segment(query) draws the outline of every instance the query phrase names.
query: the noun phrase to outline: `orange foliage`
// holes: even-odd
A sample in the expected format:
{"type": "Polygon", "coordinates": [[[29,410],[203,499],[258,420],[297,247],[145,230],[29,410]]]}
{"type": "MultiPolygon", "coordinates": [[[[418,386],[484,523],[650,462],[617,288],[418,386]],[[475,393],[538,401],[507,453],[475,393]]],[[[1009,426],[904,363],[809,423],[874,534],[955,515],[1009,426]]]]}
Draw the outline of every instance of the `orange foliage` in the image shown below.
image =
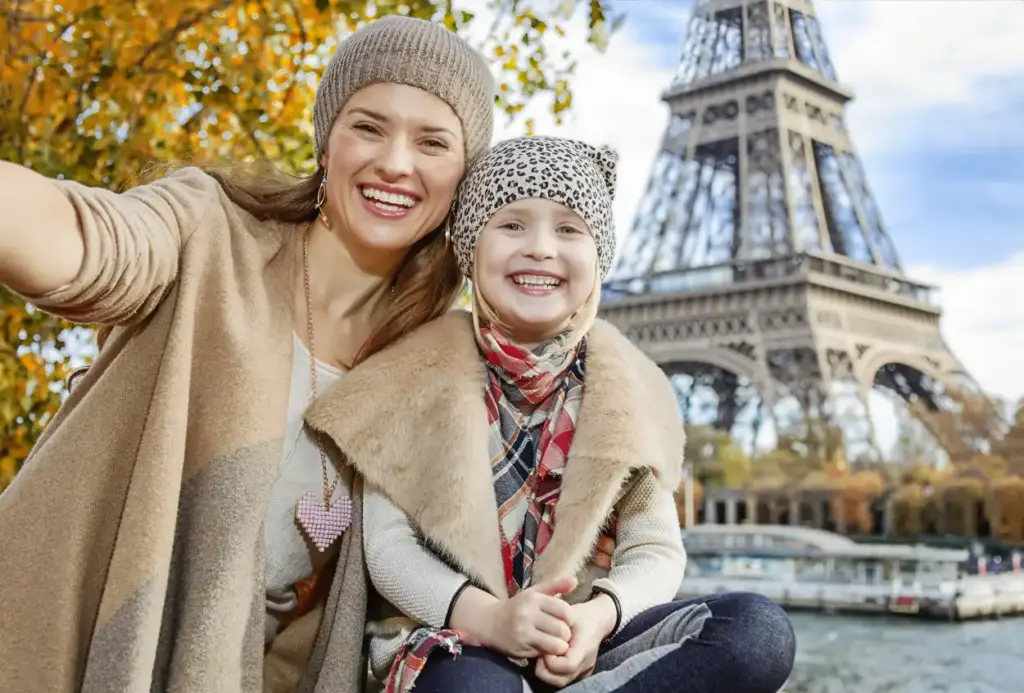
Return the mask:
{"type": "Polygon", "coordinates": [[[1019,542],[1024,542],[1024,479],[1015,476],[1000,479],[993,483],[988,493],[986,508],[990,525],[994,535],[1006,541],[1019,542]]]}

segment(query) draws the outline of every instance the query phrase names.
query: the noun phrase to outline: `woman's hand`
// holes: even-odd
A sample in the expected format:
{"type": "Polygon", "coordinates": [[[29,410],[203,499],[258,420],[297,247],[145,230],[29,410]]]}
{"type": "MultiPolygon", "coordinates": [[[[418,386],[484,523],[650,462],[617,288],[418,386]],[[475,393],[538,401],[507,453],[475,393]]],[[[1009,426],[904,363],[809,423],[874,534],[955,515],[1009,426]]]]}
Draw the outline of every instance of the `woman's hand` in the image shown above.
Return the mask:
{"type": "Polygon", "coordinates": [[[596,545],[592,559],[593,563],[605,570],[611,570],[612,557],[614,553],[616,545],[617,525],[617,520],[613,519],[605,533],[600,536],[596,545]]]}

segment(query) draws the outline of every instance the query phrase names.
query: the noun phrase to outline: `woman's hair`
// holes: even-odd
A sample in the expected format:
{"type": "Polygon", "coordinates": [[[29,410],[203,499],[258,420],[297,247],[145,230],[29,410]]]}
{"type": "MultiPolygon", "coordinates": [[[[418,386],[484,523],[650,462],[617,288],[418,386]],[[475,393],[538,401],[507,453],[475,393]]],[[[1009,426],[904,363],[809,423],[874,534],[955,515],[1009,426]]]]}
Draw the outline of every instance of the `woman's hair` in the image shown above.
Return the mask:
{"type": "MultiPolygon", "coordinates": [[[[393,343],[421,325],[435,319],[451,309],[465,283],[454,256],[446,244],[443,223],[441,227],[424,236],[411,247],[394,277],[394,294],[383,319],[372,332],[358,353],[353,365],[362,361],[393,343]]],[[[261,221],[275,221],[289,223],[301,223],[313,221],[318,213],[315,206],[324,169],[320,166],[312,176],[300,177],[284,174],[269,163],[199,166],[216,180],[231,201],[261,221]]],[[[110,334],[110,328],[102,328],[97,334],[97,343],[101,348],[110,334]]],[[[166,171],[166,165],[149,168],[143,175],[149,180],[155,171],[166,171]]]]}

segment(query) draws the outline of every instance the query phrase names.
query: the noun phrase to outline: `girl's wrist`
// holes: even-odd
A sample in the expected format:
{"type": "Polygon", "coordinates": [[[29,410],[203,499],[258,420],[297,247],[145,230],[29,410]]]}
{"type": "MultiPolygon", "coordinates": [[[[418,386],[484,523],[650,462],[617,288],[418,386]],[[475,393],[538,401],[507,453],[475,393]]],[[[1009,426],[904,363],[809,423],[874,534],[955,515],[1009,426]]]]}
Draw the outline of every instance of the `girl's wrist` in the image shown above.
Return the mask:
{"type": "Polygon", "coordinates": [[[611,596],[604,592],[599,592],[591,599],[579,605],[579,606],[592,612],[603,638],[607,638],[614,634],[618,621],[618,608],[611,596]]]}
{"type": "Polygon", "coordinates": [[[453,608],[449,625],[451,629],[458,631],[474,644],[487,647],[493,647],[493,635],[500,605],[499,600],[492,595],[475,587],[471,586],[466,588],[458,598],[453,608]]]}

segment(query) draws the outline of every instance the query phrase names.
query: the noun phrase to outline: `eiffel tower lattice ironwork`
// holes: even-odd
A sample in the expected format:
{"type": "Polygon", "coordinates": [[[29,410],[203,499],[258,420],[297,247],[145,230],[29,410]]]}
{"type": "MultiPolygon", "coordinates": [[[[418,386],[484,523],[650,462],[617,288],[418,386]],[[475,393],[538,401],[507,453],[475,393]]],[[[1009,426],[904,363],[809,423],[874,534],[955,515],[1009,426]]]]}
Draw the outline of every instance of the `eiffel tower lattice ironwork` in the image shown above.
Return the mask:
{"type": "Polygon", "coordinates": [[[905,276],[844,122],[844,107],[854,96],[838,82],[811,0],[702,0],[694,10],[679,71],[663,98],[672,112],[649,182],[613,273],[603,288],[602,312],[673,376],[687,420],[697,387],[717,396],[707,421],[722,431],[748,425],[754,433],[769,416],[780,432],[815,424],[843,431],[848,459],[877,459],[880,453],[868,410],[871,389],[889,390],[905,402],[953,459],[967,457],[980,443],[977,431],[957,431],[938,415],[955,411],[976,387],[939,332],[940,311],[934,290],[905,276]]]}

